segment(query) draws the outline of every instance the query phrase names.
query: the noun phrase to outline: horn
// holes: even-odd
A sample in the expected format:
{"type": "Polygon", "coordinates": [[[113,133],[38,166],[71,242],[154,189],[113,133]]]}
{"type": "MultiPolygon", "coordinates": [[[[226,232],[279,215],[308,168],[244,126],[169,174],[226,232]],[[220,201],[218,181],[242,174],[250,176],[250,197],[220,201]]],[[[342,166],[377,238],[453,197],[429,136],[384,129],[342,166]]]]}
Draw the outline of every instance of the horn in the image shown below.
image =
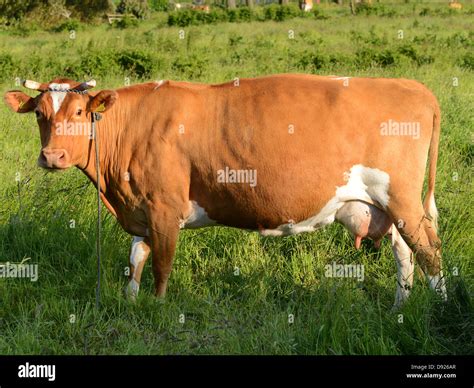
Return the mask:
{"type": "Polygon", "coordinates": [[[79,91],[83,91],[94,87],[96,86],[96,81],[93,79],[90,80],[85,82],[84,82],[77,86],[75,89],[79,91]]]}
{"type": "Polygon", "coordinates": [[[32,90],[45,91],[47,90],[47,85],[35,81],[29,80],[24,80],[23,79],[22,84],[24,87],[32,90]]]}

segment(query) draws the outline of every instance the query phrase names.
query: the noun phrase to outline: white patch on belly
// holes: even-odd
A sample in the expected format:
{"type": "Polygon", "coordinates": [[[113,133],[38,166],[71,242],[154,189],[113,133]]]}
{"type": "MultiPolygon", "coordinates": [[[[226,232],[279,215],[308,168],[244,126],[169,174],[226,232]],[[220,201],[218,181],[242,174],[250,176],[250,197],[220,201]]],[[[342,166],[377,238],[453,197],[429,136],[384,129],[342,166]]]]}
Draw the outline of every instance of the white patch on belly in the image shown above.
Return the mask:
{"type": "Polygon", "coordinates": [[[359,164],[352,167],[349,172],[343,173],[347,184],[336,188],[335,196],[324,206],[318,214],[308,219],[295,224],[289,222],[280,226],[275,229],[261,230],[260,234],[264,236],[281,236],[292,235],[304,232],[310,232],[334,222],[336,213],[347,201],[360,200],[382,208],[386,210],[389,200],[388,191],[390,179],[388,174],[380,170],[371,168],[359,164]]]}
{"type": "Polygon", "coordinates": [[[61,84],[55,83],[51,83],[48,87],[52,99],[53,107],[54,112],[57,113],[59,110],[64,99],[66,95],[66,91],[70,88],[70,85],[66,83],[61,84]]]}
{"type": "Polygon", "coordinates": [[[180,228],[183,229],[194,228],[198,228],[207,226],[216,225],[216,221],[209,218],[204,208],[201,207],[197,202],[193,200],[194,201],[189,201],[189,205],[191,209],[189,214],[187,218],[183,220],[180,220],[180,228]]]}

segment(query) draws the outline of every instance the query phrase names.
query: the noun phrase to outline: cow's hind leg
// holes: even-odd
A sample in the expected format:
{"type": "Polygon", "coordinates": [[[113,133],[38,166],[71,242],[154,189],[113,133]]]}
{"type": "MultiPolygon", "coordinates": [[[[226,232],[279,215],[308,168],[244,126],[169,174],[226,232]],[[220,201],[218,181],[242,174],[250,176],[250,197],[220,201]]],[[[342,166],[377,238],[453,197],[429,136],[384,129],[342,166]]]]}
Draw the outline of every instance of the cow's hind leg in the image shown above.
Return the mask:
{"type": "Polygon", "coordinates": [[[441,242],[436,232],[435,227],[432,221],[428,219],[421,204],[417,207],[409,204],[399,204],[395,203],[388,207],[396,226],[407,245],[413,250],[417,262],[425,274],[429,282],[431,288],[437,291],[445,301],[447,299],[445,282],[442,271],[441,252],[441,242]]]}
{"type": "Polygon", "coordinates": [[[394,307],[396,308],[401,306],[408,297],[413,284],[414,266],[413,253],[401,236],[396,227],[393,225],[391,230],[392,236],[392,248],[397,264],[397,291],[396,291],[394,307]]]}
{"type": "Polygon", "coordinates": [[[150,246],[147,238],[140,237],[134,236],[132,243],[130,257],[130,271],[129,282],[127,288],[127,296],[134,300],[138,294],[141,277],[143,269],[150,252],[150,246]]]}

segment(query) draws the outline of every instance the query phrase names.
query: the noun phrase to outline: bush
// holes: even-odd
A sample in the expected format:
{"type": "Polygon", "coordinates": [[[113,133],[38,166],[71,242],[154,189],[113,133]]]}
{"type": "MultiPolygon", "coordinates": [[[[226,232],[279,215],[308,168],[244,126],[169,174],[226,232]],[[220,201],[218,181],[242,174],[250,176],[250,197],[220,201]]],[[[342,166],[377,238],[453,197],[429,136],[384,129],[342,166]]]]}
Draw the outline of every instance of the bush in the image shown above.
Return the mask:
{"type": "Polygon", "coordinates": [[[120,29],[125,29],[138,26],[139,22],[137,18],[134,17],[129,15],[125,15],[122,19],[113,21],[113,25],[114,27],[120,29]]]}
{"type": "Polygon", "coordinates": [[[237,9],[228,9],[226,10],[227,14],[228,20],[230,22],[235,22],[239,21],[239,13],[237,9]]]}
{"type": "Polygon", "coordinates": [[[72,10],[74,15],[78,17],[82,20],[88,20],[91,18],[104,16],[103,15],[108,12],[112,12],[114,10],[114,6],[112,0],[65,0],[65,6],[72,10]]]}
{"type": "Polygon", "coordinates": [[[81,30],[82,26],[78,20],[74,19],[70,19],[65,22],[54,27],[52,29],[53,32],[58,32],[69,31],[73,30],[76,31],[81,30]]]}
{"type": "Polygon", "coordinates": [[[315,7],[314,9],[313,7],[312,13],[315,19],[320,20],[324,20],[329,18],[329,16],[324,13],[320,7],[315,7]]]}
{"type": "Polygon", "coordinates": [[[332,54],[330,55],[323,53],[316,53],[304,51],[296,62],[296,67],[305,70],[314,72],[317,70],[325,69],[329,69],[337,65],[341,64],[346,65],[350,60],[345,56],[340,55],[338,56],[332,54]]]}
{"type": "Polygon", "coordinates": [[[459,58],[458,62],[459,66],[468,70],[474,70],[474,55],[472,52],[468,52],[459,58]]]}
{"type": "Polygon", "coordinates": [[[240,7],[236,10],[238,10],[238,21],[249,22],[254,19],[254,15],[252,11],[249,7],[240,7]]]}
{"type": "Polygon", "coordinates": [[[42,4],[41,0],[25,0],[21,1],[13,0],[2,0],[0,3],[0,15],[9,21],[16,20],[20,20],[28,13],[32,11],[36,8],[42,4]]]}
{"type": "Polygon", "coordinates": [[[359,67],[368,68],[375,66],[385,67],[389,66],[394,65],[398,62],[398,57],[397,53],[389,49],[378,51],[368,48],[364,48],[356,52],[356,61],[359,67]]]}
{"type": "Polygon", "coordinates": [[[196,15],[196,11],[189,9],[182,10],[176,11],[169,13],[167,22],[169,26],[174,26],[185,27],[190,25],[197,24],[196,15]]]}
{"type": "MultiPolygon", "coordinates": [[[[282,21],[301,16],[307,16],[295,5],[271,5],[263,8],[263,15],[248,7],[241,7],[233,9],[220,10],[214,9],[207,13],[198,10],[186,9],[169,12],[167,24],[173,26],[185,27],[191,25],[210,24],[223,21],[234,22],[247,22],[255,20],[267,20],[282,21]]],[[[317,12],[317,18],[327,18],[317,12]]]]}
{"type": "Polygon", "coordinates": [[[14,61],[11,55],[7,53],[0,53],[0,80],[3,80],[14,77],[14,74],[13,74],[15,70],[17,65],[14,61]]]}
{"type": "Polygon", "coordinates": [[[295,17],[303,15],[303,12],[295,5],[273,5],[265,7],[264,16],[264,20],[282,21],[294,18],[295,17]]]}
{"type": "Polygon", "coordinates": [[[17,36],[26,37],[37,31],[38,31],[39,27],[36,23],[28,23],[18,22],[20,23],[16,24],[14,28],[10,30],[10,32],[13,36],[17,36]]]}
{"type": "Polygon", "coordinates": [[[200,56],[194,55],[188,56],[180,56],[175,59],[172,64],[172,69],[177,72],[181,74],[183,77],[192,79],[200,77],[203,73],[207,64],[207,60],[200,56]]]}
{"type": "Polygon", "coordinates": [[[398,52],[403,55],[409,58],[418,65],[428,64],[433,62],[434,58],[431,56],[427,54],[419,54],[415,48],[411,45],[407,44],[406,45],[399,47],[398,52]]]}
{"type": "Polygon", "coordinates": [[[148,53],[136,50],[126,50],[115,54],[115,60],[120,67],[128,74],[140,78],[150,78],[156,70],[158,70],[159,63],[158,59],[153,57],[148,53]]]}
{"type": "Polygon", "coordinates": [[[208,13],[200,11],[196,11],[195,19],[198,24],[212,24],[216,23],[220,21],[226,21],[227,19],[227,14],[221,11],[218,11],[213,9],[208,13]]]}
{"type": "Polygon", "coordinates": [[[168,4],[169,4],[168,0],[149,0],[149,8],[153,10],[154,11],[167,11],[168,9],[168,4]]]}
{"type": "Polygon", "coordinates": [[[122,14],[130,14],[134,15],[137,19],[143,19],[147,17],[149,12],[148,4],[146,0],[121,0],[117,7],[116,12],[122,14]]]}
{"type": "Polygon", "coordinates": [[[368,16],[369,15],[375,15],[388,17],[392,17],[397,15],[397,11],[392,8],[388,8],[382,4],[371,4],[365,2],[361,3],[357,3],[355,9],[356,14],[360,14],[368,16]]]}
{"type": "Polygon", "coordinates": [[[111,73],[118,73],[120,69],[115,60],[114,56],[110,52],[104,51],[97,52],[91,51],[87,51],[86,55],[81,55],[81,59],[78,67],[75,71],[80,75],[100,76],[104,76],[111,73]]]}

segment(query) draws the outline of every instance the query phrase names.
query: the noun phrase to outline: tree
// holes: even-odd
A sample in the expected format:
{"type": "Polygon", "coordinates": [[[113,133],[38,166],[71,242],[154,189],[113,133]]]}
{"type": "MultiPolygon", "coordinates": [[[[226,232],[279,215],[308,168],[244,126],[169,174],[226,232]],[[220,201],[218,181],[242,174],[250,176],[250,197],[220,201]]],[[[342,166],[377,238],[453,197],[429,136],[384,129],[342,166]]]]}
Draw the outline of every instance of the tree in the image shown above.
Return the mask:
{"type": "Polygon", "coordinates": [[[70,8],[82,19],[86,19],[101,16],[105,13],[114,11],[114,6],[111,0],[66,0],[65,5],[70,8]]]}
{"type": "Polygon", "coordinates": [[[235,9],[236,7],[236,0],[227,0],[227,7],[230,9],[235,9]]]}

